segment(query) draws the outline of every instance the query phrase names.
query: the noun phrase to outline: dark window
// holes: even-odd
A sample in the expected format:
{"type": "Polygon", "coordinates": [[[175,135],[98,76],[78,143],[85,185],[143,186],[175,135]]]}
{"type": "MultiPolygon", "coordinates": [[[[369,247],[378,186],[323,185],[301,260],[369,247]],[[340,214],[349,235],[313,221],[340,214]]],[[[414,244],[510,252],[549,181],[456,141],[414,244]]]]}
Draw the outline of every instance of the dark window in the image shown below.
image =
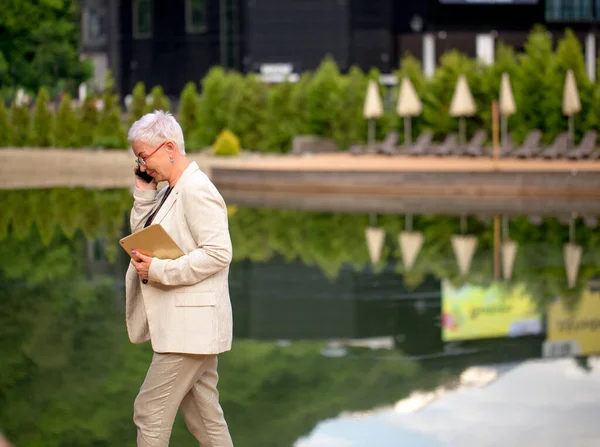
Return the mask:
{"type": "Polygon", "coordinates": [[[207,23],[206,0],[186,0],[186,33],[198,33],[205,32],[207,28],[207,23]]]}
{"type": "Polygon", "coordinates": [[[591,21],[594,17],[593,4],[593,0],[547,0],[545,6],[545,16],[547,21],[565,21],[569,22],[578,21],[591,21]]]}
{"type": "Polygon", "coordinates": [[[152,36],[152,0],[134,0],[133,5],[133,29],[134,38],[139,39],[148,38],[152,36]]]}
{"type": "Polygon", "coordinates": [[[98,45],[106,42],[106,29],[105,10],[101,9],[89,8],[84,11],[84,36],[86,44],[98,45]]]}

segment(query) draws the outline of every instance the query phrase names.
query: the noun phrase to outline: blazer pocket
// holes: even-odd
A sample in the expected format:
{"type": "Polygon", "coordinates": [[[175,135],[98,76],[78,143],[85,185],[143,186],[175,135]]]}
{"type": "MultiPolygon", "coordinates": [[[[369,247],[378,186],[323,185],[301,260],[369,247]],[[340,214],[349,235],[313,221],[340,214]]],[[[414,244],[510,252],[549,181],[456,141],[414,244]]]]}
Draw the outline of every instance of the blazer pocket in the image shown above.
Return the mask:
{"type": "Polygon", "coordinates": [[[213,292],[187,292],[183,293],[175,293],[175,307],[197,307],[216,306],[216,294],[213,292]]]}

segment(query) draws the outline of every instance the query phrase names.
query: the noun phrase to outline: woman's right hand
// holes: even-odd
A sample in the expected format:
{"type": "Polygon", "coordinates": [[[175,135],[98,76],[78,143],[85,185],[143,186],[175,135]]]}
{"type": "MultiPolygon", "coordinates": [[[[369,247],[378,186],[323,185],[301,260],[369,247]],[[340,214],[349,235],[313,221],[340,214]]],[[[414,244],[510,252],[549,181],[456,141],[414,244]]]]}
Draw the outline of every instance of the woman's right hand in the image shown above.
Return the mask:
{"type": "Polygon", "coordinates": [[[139,167],[135,166],[134,169],[135,184],[136,188],[144,190],[156,190],[157,188],[157,184],[156,180],[151,181],[153,182],[148,183],[142,179],[137,175],[135,173],[139,167]]]}

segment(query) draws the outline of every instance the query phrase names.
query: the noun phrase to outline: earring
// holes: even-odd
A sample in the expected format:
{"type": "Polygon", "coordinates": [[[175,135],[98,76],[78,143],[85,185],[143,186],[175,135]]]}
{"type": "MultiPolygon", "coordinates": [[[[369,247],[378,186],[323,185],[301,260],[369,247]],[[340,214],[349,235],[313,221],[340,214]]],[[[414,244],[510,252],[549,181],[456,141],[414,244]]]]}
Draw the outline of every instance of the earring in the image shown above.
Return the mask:
{"type": "Polygon", "coordinates": [[[174,163],[175,160],[172,158],[170,160],[171,163],[174,163]]]}

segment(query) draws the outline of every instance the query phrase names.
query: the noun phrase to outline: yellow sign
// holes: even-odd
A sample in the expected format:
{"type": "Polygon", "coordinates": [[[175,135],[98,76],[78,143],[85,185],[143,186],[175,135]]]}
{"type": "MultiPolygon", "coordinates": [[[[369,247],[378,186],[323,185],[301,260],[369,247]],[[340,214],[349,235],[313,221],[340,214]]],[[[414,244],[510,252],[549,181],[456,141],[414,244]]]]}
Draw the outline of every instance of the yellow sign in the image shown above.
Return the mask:
{"type": "Polygon", "coordinates": [[[585,291],[573,311],[567,310],[562,301],[557,300],[550,305],[548,311],[548,319],[547,340],[544,344],[543,355],[547,357],[553,357],[596,354],[600,352],[600,292],[585,291]]]}
{"type": "Polygon", "coordinates": [[[538,334],[542,332],[542,319],[524,285],[519,285],[509,290],[502,289],[499,285],[495,284],[489,287],[482,287],[467,284],[458,288],[453,287],[449,281],[445,280],[442,283],[442,341],[464,340],[501,337],[515,337],[533,334],[538,334]]]}

